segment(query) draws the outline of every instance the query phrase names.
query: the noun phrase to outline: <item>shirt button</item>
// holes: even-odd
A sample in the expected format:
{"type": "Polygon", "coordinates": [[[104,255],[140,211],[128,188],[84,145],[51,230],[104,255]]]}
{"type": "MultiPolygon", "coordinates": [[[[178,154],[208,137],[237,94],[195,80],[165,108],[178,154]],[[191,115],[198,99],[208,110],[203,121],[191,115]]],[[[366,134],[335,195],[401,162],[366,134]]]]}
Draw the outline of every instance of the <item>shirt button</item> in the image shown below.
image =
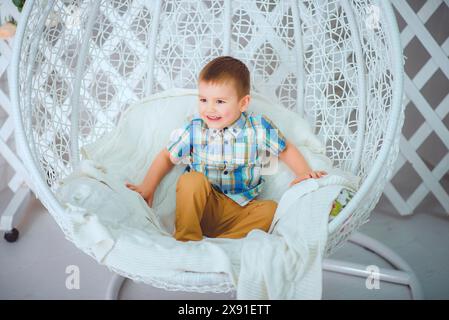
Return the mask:
{"type": "Polygon", "coordinates": [[[222,173],[225,175],[229,174],[228,173],[228,171],[226,170],[222,173]]]}

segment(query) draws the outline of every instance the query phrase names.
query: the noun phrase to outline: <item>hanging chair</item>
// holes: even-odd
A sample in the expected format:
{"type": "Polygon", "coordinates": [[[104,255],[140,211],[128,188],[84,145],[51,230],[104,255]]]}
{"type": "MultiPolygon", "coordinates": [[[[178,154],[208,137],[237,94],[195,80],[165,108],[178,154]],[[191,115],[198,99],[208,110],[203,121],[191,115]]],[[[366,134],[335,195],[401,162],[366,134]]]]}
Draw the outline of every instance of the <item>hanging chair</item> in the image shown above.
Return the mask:
{"type": "MultiPolygon", "coordinates": [[[[408,265],[379,243],[355,232],[368,218],[392,173],[399,148],[399,139],[404,117],[402,98],[402,57],[395,17],[389,2],[378,0],[235,1],[231,0],[214,1],[178,0],[156,1],[131,0],[73,1],[41,1],[27,0],[18,26],[11,72],[11,95],[14,109],[18,150],[31,177],[34,192],[65,232],[61,216],[65,210],[55,195],[57,182],[69,175],[80,160],[80,148],[95,141],[113,129],[128,106],[152,94],[175,88],[196,89],[198,72],[212,58],[223,55],[231,55],[243,61],[251,72],[253,93],[260,93],[308,120],[315,134],[325,142],[327,155],[335,166],[359,176],[362,184],[350,202],[329,225],[328,241],[325,251],[327,257],[349,239],[384,256],[397,267],[412,276],[407,281],[395,274],[396,281],[409,284],[415,297],[419,296],[419,288],[408,265]]],[[[212,274],[184,274],[177,283],[160,281],[152,285],[172,290],[204,291],[229,292],[229,286],[222,286],[222,277],[215,281],[212,274]]],[[[355,265],[324,259],[324,269],[344,273],[355,265]]],[[[119,274],[135,280],[143,280],[125,270],[114,270],[119,274]]],[[[110,290],[118,289],[115,281],[110,290]]]]}

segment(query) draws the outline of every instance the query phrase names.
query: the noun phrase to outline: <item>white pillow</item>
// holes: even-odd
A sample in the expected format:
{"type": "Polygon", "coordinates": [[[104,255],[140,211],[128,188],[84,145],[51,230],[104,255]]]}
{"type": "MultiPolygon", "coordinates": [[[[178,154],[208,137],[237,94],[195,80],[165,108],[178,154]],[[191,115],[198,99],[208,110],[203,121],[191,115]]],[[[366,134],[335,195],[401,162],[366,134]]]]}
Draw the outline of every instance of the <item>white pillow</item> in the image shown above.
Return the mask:
{"type": "MultiPolygon", "coordinates": [[[[151,96],[129,107],[121,118],[117,127],[94,143],[83,147],[81,151],[84,158],[93,160],[100,163],[108,170],[120,175],[124,182],[139,183],[143,180],[148,169],[156,155],[169,144],[169,138],[172,131],[181,127],[188,121],[188,117],[197,112],[197,90],[189,89],[171,89],[151,96]]],[[[332,167],[330,159],[325,156],[325,147],[313,133],[310,124],[296,113],[286,109],[258,95],[253,95],[247,113],[264,114],[278,127],[288,140],[298,147],[314,170],[325,170],[332,167]]],[[[156,191],[153,203],[153,208],[168,232],[172,232],[174,227],[175,211],[176,183],[179,175],[183,173],[185,165],[178,165],[164,178],[156,191]]],[[[279,163],[278,174],[264,176],[266,184],[260,198],[267,199],[279,200],[294,177],[293,173],[284,163],[279,163]]]]}

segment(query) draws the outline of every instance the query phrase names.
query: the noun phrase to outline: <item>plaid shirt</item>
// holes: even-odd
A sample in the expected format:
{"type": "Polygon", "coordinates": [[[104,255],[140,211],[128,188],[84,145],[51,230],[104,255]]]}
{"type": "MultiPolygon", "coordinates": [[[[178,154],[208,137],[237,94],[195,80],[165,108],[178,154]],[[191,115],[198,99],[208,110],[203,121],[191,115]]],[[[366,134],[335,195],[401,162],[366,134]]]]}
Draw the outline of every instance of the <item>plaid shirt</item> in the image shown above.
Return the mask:
{"type": "Polygon", "coordinates": [[[167,148],[176,164],[183,163],[188,164],[186,171],[192,170],[203,173],[208,179],[214,188],[223,193],[243,207],[261,192],[264,181],[262,175],[271,169],[273,163],[277,166],[277,155],[285,149],[286,143],[285,137],[267,117],[262,115],[249,115],[243,111],[240,117],[231,125],[222,129],[210,129],[197,113],[184,127],[173,132],[167,148]],[[272,155],[276,157],[274,163],[272,155]]]}

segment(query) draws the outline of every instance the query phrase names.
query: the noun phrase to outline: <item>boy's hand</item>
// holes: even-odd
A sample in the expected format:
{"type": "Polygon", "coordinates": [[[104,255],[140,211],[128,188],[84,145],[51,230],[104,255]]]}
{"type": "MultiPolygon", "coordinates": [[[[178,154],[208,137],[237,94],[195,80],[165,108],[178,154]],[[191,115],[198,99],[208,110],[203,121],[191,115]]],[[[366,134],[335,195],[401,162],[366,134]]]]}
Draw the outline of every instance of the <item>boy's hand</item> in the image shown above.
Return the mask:
{"type": "Polygon", "coordinates": [[[130,183],[126,183],[126,187],[140,194],[150,207],[152,207],[153,197],[153,193],[146,190],[144,188],[141,184],[139,185],[134,185],[130,183]]]}
{"type": "Polygon", "coordinates": [[[292,181],[289,185],[289,187],[304,180],[311,178],[319,178],[322,176],[327,174],[327,172],[323,171],[310,171],[305,173],[304,173],[299,176],[292,181]]]}

